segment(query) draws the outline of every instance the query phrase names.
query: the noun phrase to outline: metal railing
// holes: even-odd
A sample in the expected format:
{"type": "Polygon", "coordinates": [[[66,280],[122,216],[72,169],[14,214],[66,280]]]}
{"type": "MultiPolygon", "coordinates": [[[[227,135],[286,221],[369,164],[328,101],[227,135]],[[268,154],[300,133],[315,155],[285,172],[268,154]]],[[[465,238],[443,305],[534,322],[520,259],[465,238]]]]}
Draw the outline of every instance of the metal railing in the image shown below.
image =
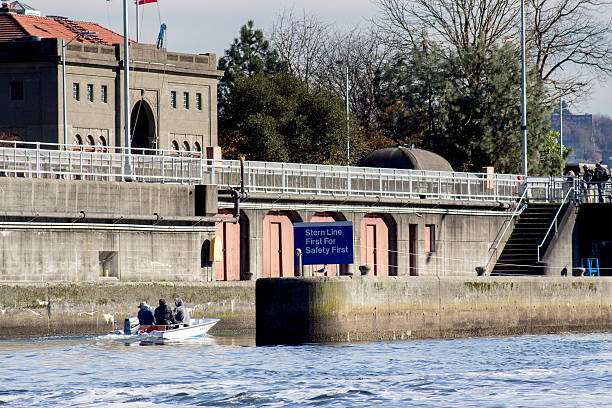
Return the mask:
{"type": "Polygon", "coordinates": [[[497,249],[501,241],[504,237],[509,227],[512,223],[513,219],[522,213],[526,207],[526,204],[523,203],[529,191],[526,187],[523,193],[520,198],[517,204],[515,211],[513,211],[511,217],[505,221],[505,227],[502,231],[496,240],[491,248],[493,250],[497,249]]]}
{"type": "Polygon", "coordinates": [[[201,184],[215,184],[223,187],[240,188],[242,173],[244,185],[250,195],[257,193],[282,196],[291,195],[326,197],[384,199],[412,199],[457,200],[495,202],[515,202],[523,191],[529,190],[529,199],[554,202],[561,201],[563,184],[552,178],[528,178],[528,184],[517,175],[413,170],[306,164],[246,161],[243,168],[238,160],[216,160],[204,157],[201,152],[192,152],[165,150],[131,149],[130,155],[124,148],[0,141],[0,175],[10,177],[74,179],[118,181],[126,180],[140,182],[201,184]]]}
{"type": "Polygon", "coordinates": [[[557,232],[558,226],[558,217],[563,207],[570,196],[570,194],[574,191],[574,187],[570,187],[566,194],[557,211],[542,241],[537,248],[537,258],[539,263],[541,261],[540,256],[540,250],[544,245],[549,234],[554,226],[555,233],[557,232]]]}

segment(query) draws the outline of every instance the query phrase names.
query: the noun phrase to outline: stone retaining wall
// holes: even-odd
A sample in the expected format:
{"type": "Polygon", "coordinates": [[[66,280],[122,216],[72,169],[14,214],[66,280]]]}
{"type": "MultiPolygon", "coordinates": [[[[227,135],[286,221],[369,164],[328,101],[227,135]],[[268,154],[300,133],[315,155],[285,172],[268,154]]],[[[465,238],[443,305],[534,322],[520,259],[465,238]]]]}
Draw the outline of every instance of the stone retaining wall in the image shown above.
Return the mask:
{"type": "Polygon", "coordinates": [[[424,338],[450,338],[454,337],[548,333],[570,331],[603,331],[612,329],[612,278],[569,278],[534,277],[498,278],[483,277],[473,278],[449,277],[358,277],[283,279],[258,279],[256,286],[257,344],[286,344],[324,341],[386,340],[424,338]]]}
{"type": "Polygon", "coordinates": [[[104,334],[112,330],[116,326],[122,329],[124,317],[136,315],[140,301],[145,301],[155,308],[160,298],[165,298],[170,305],[177,296],[182,298],[194,317],[217,317],[222,320],[215,326],[214,330],[255,330],[255,313],[254,282],[221,282],[206,284],[168,283],[141,283],[92,282],[88,283],[19,284],[0,284],[0,337],[104,334]]]}

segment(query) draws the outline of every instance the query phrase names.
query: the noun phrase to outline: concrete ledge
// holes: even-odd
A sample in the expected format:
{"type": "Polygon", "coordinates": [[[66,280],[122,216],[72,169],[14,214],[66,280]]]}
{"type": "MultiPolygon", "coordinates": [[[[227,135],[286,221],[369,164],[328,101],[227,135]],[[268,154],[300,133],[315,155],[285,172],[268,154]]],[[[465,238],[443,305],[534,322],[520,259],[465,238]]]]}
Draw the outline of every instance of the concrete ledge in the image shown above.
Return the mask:
{"type": "Polygon", "coordinates": [[[155,307],[160,298],[165,298],[170,304],[177,296],[182,298],[194,317],[208,316],[221,318],[220,322],[215,326],[215,330],[255,330],[255,305],[254,292],[255,282],[218,282],[206,284],[172,283],[157,282],[127,283],[107,282],[35,284],[5,283],[0,284],[0,337],[103,334],[113,330],[115,324],[122,329],[125,317],[137,314],[139,301],[145,301],[155,307]]]}
{"type": "Polygon", "coordinates": [[[600,331],[612,329],[612,278],[572,278],[524,277],[515,278],[405,277],[340,277],[335,278],[307,278],[259,279],[256,284],[256,300],[257,344],[294,344],[308,342],[330,342],[364,340],[386,340],[428,338],[442,338],[537,333],[600,331]]]}
{"type": "Polygon", "coordinates": [[[280,202],[300,203],[305,202],[309,203],[316,202],[317,204],[324,205],[348,203],[355,205],[370,205],[374,204],[381,205],[396,206],[402,208],[407,206],[411,206],[425,208],[435,208],[480,209],[493,210],[503,212],[514,208],[515,201],[480,201],[440,199],[433,199],[375,197],[370,197],[322,196],[314,194],[294,194],[290,192],[284,193],[256,193],[251,192],[240,204],[246,206],[251,202],[263,203],[272,206],[280,202]]]}

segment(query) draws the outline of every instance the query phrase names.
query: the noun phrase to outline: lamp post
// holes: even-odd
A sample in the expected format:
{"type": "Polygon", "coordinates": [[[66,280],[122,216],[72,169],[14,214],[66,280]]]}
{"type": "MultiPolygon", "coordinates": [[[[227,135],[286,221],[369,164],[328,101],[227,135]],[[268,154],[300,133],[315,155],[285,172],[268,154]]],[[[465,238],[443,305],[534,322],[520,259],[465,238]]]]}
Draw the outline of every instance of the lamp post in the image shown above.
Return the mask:
{"type": "Polygon", "coordinates": [[[66,44],[64,38],[62,38],[61,50],[62,68],[63,90],[63,123],[64,145],[65,150],[68,144],[67,127],[67,113],[66,90],[66,76],[65,53],[65,49],[71,42],[80,37],[85,35],[96,34],[96,32],[84,31],[77,34],[70,40],[66,44]]]}
{"type": "Polygon", "coordinates": [[[526,74],[525,51],[525,26],[524,22],[525,18],[524,6],[525,0],[521,0],[521,53],[522,75],[522,121],[521,123],[523,151],[523,176],[527,176],[527,133],[526,110],[526,74]]]}
{"type": "Polygon", "coordinates": [[[347,161],[347,166],[350,166],[350,144],[349,121],[349,69],[348,64],[345,64],[346,84],[346,92],[345,96],[346,104],[346,131],[347,161]]]}
{"type": "Polygon", "coordinates": [[[561,176],[563,176],[563,122],[563,94],[561,91],[559,99],[559,114],[560,118],[559,127],[559,133],[560,137],[559,142],[560,146],[560,150],[561,172],[561,176]]]}
{"type": "MultiPolygon", "coordinates": [[[[335,62],[340,65],[343,64],[345,65],[345,86],[346,90],[345,94],[346,114],[346,138],[347,160],[347,166],[351,165],[350,164],[350,140],[349,123],[350,119],[349,112],[349,66],[348,61],[339,60],[335,62]]],[[[360,65],[366,64],[370,64],[374,61],[364,60],[355,66],[355,70],[362,66],[360,65]]]]}

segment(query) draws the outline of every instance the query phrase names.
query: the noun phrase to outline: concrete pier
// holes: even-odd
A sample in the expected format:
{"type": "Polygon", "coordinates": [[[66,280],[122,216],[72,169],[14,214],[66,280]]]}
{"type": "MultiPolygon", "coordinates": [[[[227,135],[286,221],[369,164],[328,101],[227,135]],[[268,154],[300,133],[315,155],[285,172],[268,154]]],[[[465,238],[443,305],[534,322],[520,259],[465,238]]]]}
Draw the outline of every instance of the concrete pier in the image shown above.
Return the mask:
{"type": "Polygon", "coordinates": [[[495,277],[462,278],[458,277],[360,277],[259,279],[256,285],[257,345],[282,344],[294,344],[308,342],[337,342],[371,340],[387,340],[551,333],[558,332],[604,331],[612,329],[612,278],[495,277]]]}

